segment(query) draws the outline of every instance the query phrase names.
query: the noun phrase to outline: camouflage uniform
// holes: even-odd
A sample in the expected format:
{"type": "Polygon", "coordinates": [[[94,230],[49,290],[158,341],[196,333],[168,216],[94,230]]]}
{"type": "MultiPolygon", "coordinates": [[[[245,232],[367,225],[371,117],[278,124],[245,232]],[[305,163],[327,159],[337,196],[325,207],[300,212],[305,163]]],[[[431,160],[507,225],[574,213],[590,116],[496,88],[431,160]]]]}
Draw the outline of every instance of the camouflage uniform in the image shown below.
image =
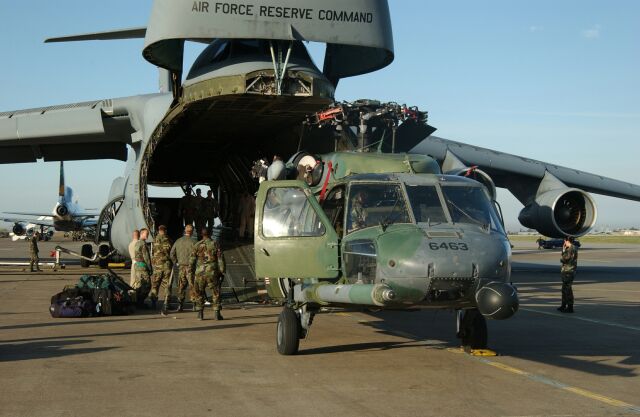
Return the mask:
{"type": "Polygon", "coordinates": [[[147,245],[145,240],[137,240],[135,247],[134,265],[135,269],[134,282],[132,287],[136,292],[136,298],[139,305],[142,305],[148,294],[150,289],[150,276],[152,272],[152,265],[147,245]]]}
{"type": "Polygon", "coordinates": [[[578,256],[578,250],[575,244],[573,244],[569,247],[563,247],[561,258],[562,296],[562,304],[561,311],[566,307],[572,311],[573,310],[574,298],[572,288],[572,284],[576,273],[578,256]]]}
{"type": "Polygon", "coordinates": [[[170,256],[173,262],[178,265],[179,274],[178,289],[178,300],[181,307],[185,299],[187,286],[190,286],[190,300],[195,303],[196,297],[193,275],[190,260],[195,244],[195,240],[190,236],[185,235],[176,241],[171,249],[170,256]]]}
{"type": "Polygon", "coordinates": [[[190,265],[195,274],[195,290],[197,297],[196,309],[201,312],[204,308],[206,293],[206,289],[208,286],[212,293],[212,300],[213,310],[217,312],[221,311],[220,289],[222,281],[222,277],[225,271],[225,266],[224,257],[221,249],[217,243],[209,238],[206,238],[196,243],[190,258],[190,265]]]}
{"type": "Polygon", "coordinates": [[[206,225],[205,200],[202,196],[195,195],[197,196],[192,197],[192,208],[195,215],[195,229],[196,233],[200,238],[201,231],[206,225]]]}
{"type": "Polygon", "coordinates": [[[213,227],[214,219],[217,215],[218,209],[218,205],[216,200],[210,197],[208,197],[203,200],[203,211],[205,215],[205,225],[210,233],[213,227]]]}
{"type": "Polygon", "coordinates": [[[193,225],[194,217],[195,213],[193,207],[194,196],[187,194],[181,198],[179,205],[179,211],[184,221],[185,226],[188,225],[193,225]]]}
{"type": "Polygon", "coordinates": [[[153,273],[151,280],[152,286],[149,296],[154,303],[158,298],[159,291],[161,286],[164,290],[164,301],[165,309],[168,305],[171,292],[171,281],[172,263],[170,257],[170,253],[172,245],[171,241],[166,235],[158,234],[154,240],[152,261],[153,273]]]}
{"type": "Polygon", "coordinates": [[[39,263],[39,257],[38,240],[38,236],[34,234],[33,236],[29,238],[30,260],[30,268],[31,272],[34,272],[34,265],[36,270],[40,272],[39,263]]]}

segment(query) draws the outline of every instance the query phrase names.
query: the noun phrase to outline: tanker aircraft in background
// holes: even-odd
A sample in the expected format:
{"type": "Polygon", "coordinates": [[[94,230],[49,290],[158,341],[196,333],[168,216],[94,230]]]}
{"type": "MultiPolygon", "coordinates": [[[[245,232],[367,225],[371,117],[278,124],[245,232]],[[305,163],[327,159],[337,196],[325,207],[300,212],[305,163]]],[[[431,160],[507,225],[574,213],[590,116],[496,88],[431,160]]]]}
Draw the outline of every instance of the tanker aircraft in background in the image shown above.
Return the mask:
{"type": "Polygon", "coordinates": [[[51,213],[23,212],[6,212],[6,214],[17,216],[29,216],[27,217],[4,217],[1,221],[13,223],[12,232],[14,237],[27,237],[32,235],[36,231],[40,231],[41,236],[48,236],[49,238],[53,235],[53,231],[72,232],[82,232],[88,229],[94,229],[96,225],[96,218],[100,213],[93,211],[88,211],[79,206],[77,201],[73,202],[73,192],[72,188],[65,185],[64,172],[64,166],[62,161],[60,161],[60,175],[58,193],[58,200],[51,213]]]}
{"type": "Polygon", "coordinates": [[[233,230],[240,222],[238,206],[257,191],[254,242],[248,243],[222,236],[228,266],[225,282],[237,294],[248,294],[265,284],[272,299],[281,300],[284,308],[278,320],[276,344],[280,354],[295,354],[321,307],[430,308],[458,310],[457,334],[470,349],[487,347],[487,319],[508,319],[518,310],[518,296],[511,283],[511,251],[495,197],[496,186],[508,188],[525,206],[519,217],[521,223],[549,237],[582,236],[593,227],[598,213],[589,192],[640,201],[640,186],[433,136],[426,113],[414,107],[369,100],[335,104],[335,91],[341,79],[368,73],[388,66],[395,59],[388,1],[253,0],[250,7],[218,7],[190,0],[154,0],[148,26],[48,39],[53,42],[144,38],[143,58],[160,69],[162,87],[159,93],[0,113],[0,164],[60,160],[116,159],[127,162],[124,174],[113,181],[106,204],[97,220],[96,242],[101,258],[127,256],[131,230],[165,225],[174,239],[183,233],[178,198],[151,198],[147,187],[209,184],[219,198],[221,220],[233,230]],[[184,76],[184,44],[189,41],[208,44],[184,76]],[[260,183],[249,173],[254,161],[274,157],[267,180],[260,183]],[[322,70],[311,59],[303,41],[327,44],[322,70]]]}

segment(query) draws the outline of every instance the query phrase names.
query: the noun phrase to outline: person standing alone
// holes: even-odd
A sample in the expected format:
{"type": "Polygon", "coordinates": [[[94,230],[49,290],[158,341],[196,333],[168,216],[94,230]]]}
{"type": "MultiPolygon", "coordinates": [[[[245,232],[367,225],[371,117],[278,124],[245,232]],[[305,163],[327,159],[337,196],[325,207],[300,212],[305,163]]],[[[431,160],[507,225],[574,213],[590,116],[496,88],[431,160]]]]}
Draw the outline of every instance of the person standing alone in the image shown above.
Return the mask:
{"type": "Polygon", "coordinates": [[[564,241],[561,257],[562,296],[561,306],[557,310],[564,313],[574,313],[574,299],[572,287],[577,267],[578,254],[578,250],[573,238],[568,236],[564,241]]]}

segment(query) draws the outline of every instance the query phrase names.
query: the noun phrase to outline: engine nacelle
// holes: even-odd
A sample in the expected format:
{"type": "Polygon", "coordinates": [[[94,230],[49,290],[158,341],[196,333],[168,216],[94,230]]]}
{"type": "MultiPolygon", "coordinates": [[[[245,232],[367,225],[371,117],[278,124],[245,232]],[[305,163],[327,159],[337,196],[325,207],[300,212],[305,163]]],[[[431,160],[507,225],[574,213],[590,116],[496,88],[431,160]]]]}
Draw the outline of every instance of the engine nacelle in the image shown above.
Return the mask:
{"type": "Polygon", "coordinates": [[[556,238],[561,238],[569,236],[577,237],[585,235],[596,224],[597,212],[595,202],[589,194],[579,189],[571,188],[560,188],[537,195],[535,201],[524,208],[519,215],[519,221],[523,226],[534,229],[546,236],[556,238]]]}
{"type": "Polygon", "coordinates": [[[12,232],[17,236],[23,236],[26,232],[25,228],[21,224],[17,223],[13,225],[12,232]]]}
{"type": "Polygon", "coordinates": [[[484,185],[492,201],[496,200],[496,187],[494,182],[490,176],[485,172],[475,167],[470,168],[465,168],[456,172],[447,172],[447,174],[461,176],[469,178],[479,182],[484,185]]]}
{"type": "Polygon", "coordinates": [[[62,204],[61,204],[56,207],[56,214],[63,217],[67,215],[69,212],[69,211],[66,205],[62,204]]]}
{"type": "Polygon", "coordinates": [[[442,169],[443,173],[449,175],[464,176],[479,182],[485,186],[491,200],[496,200],[496,187],[494,182],[490,176],[476,166],[470,167],[461,161],[455,154],[448,150],[442,164],[442,169]]]}

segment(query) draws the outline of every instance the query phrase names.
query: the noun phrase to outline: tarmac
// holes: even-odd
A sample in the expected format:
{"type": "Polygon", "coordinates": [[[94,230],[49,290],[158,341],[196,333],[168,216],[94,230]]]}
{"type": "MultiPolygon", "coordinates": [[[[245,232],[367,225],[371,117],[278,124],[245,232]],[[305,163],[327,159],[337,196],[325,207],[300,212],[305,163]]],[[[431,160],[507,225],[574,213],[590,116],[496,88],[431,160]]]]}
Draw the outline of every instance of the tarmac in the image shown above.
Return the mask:
{"type": "MultiPolygon", "coordinates": [[[[559,251],[535,249],[534,243],[515,243],[512,277],[520,292],[521,308],[514,318],[502,322],[488,321],[490,345],[500,356],[472,356],[459,351],[453,312],[433,310],[368,312],[332,311],[317,315],[308,338],[302,341],[299,356],[281,357],[275,348],[275,325],[280,307],[249,304],[224,306],[224,322],[213,321],[211,310],[206,313],[208,320],[198,322],[194,312],[175,313],[166,318],[146,310],[131,316],[76,319],[52,319],[48,312],[50,297],[84,273],[101,271],[81,269],[76,261],[68,261],[65,269],[30,274],[15,266],[0,267],[0,416],[272,416],[293,415],[316,416],[601,416],[640,415],[640,245],[583,244],[574,289],[577,309],[574,315],[557,313],[560,295],[559,251]]],[[[26,259],[27,245],[0,238],[0,259],[26,259]]],[[[58,242],[48,242],[40,244],[43,259],[58,242]]]]}

